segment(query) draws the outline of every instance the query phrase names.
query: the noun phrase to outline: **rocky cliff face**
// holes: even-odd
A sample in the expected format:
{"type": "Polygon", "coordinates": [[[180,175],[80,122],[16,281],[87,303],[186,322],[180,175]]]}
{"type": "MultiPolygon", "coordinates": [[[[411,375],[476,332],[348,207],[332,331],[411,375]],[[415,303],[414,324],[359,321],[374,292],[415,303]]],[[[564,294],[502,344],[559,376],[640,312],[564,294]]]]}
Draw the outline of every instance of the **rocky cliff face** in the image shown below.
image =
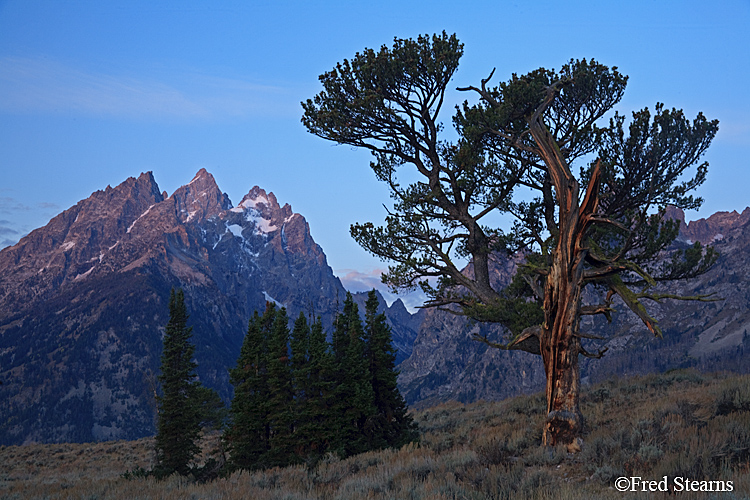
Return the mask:
{"type": "Polygon", "coordinates": [[[590,327],[604,333],[610,339],[607,345],[611,352],[601,361],[588,362],[587,371],[594,381],[614,373],[635,373],[691,366],[713,371],[720,370],[748,371],[750,366],[744,358],[750,351],[750,289],[747,285],[750,281],[750,208],[740,213],[719,212],[706,219],[690,222],[680,238],[687,245],[694,241],[711,242],[720,255],[716,265],[705,274],[693,280],[671,283],[663,287],[664,291],[685,296],[710,295],[709,302],[665,300],[649,307],[664,329],[664,339],[656,339],[644,332],[645,329],[629,311],[618,314],[618,319],[611,324],[603,322],[590,323],[590,327]]]}
{"type": "MultiPolygon", "coordinates": [[[[226,398],[231,397],[227,369],[233,367],[251,315],[271,300],[286,307],[292,320],[301,312],[322,316],[324,325],[330,325],[339,300],[346,292],[329,267],[322,249],[313,241],[307,220],[288,205],[281,206],[273,194],[254,186],[235,208],[207,171],[203,170],[170,196],[161,193],[150,172],[95,193],[22,239],[17,245],[0,250],[0,400],[0,444],[136,438],[154,433],[154,410],[163,328],[168,319],[167,302],[170,288],[183,287],[192,324],[199,378],[226,398]]],[[[410,347],[408,330],[400,344],[410,347]]]]}
{"type": "MultiPolygon", "coordinates": [[[[594,345],[610,349],[602,360],[581,359],[583,381],[594,381],[616,374],[644,373],[691,366],[709,370],[750,370],[745,356],[750,352],[750,287],[750,207],[741,213],[720,213],[685,225],[682,211],[672,210],[668,215],[682,222],[678,246],[694,242],[713,243],[721,255],[718,262],[708,273],[692,281],[669,284],[665,291],[689,296],[711,294],[723,300],[712,302],[663,301],[659,304],[649,304],[649,309],[659,322],[665,334],[663,339],[654,338],[640,321],[622,304],[615,304],[616,314],[610,325],[604,318],[583,317],[581,330],[606,337],[603,343],[589,343],[589,351],[596,352],[594,345]]],[[[432,310],[427,312],[413,346],[412,355],[400,367],[399,387],[410,405],[427,405],[451,399],[466,402],[482,399],[500,399],[517,394],[543,390],[545,379],[541,358],[524,352],[498,351],[472,339],[472,333],[481,331],[490,338],[502,338],[503,332],[500,328],[472,323],[454,315],[432,310]]],[[[514,270],[511,262],[495,268],[496,284],[507,283],[514,270]]]]}
{"type": "Polygon", "coordinates": [[[736,211],[728,212],[718,212],[707,218],[703,218],[685,223],[685,213],[680,209],[672,207],[668,207],[665,217],[680,221],[680,233],[679,240],[688,243],[699,241],[704,245],[713,243],[722,239],[728,234],[734,230],[750,222],[750,207],[746,208],[741,214],[736,211]]]}

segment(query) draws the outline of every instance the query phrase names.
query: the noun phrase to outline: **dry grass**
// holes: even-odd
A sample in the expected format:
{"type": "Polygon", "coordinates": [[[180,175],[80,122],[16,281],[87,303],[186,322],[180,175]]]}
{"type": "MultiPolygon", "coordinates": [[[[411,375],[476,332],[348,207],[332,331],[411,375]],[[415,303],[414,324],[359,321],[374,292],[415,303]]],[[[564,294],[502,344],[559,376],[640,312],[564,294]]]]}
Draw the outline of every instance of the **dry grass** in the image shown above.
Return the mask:
{"type": "MultiPolygon", "coordinates": [[[[613,488],[616,477],[633,475],[649,479],[688,477],[692,479],[733,481],[732,493],[678,493],[678,499],[750,499],[750,376],[709,376],[687,371],[621,380],[613,380],[585,389],[581,407],[589,422],[583,451],[573,456],[560,449],[547,451],[539,446],[544,401],[540,395],[518,397],[499,402],[465,405],[449,403],[415,413],[422,432],[422,443],[400,449],[371,452],[341,460],[329,455],[313,471],[300,466],[249,473],[243,471],[204,485],[173,476],[161,482],[150,478],[125,480],[120,474],[138,467],[150,468],[153,440],[83,444],[37,445],[0,448],[0,498],[143,499],[441,499],[607,499],[668,498],[663,494],[621,493],[613,488]]],[[[215,447],[215,436],[208,449],[215,447]]]]}

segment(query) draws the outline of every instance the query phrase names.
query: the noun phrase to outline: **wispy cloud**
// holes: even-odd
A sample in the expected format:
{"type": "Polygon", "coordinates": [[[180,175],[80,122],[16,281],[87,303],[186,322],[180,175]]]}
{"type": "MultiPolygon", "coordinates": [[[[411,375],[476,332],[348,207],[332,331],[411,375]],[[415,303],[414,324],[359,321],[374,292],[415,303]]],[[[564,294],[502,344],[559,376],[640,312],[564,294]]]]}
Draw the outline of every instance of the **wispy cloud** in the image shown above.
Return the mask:
{"type": "Polygon", "coordinates": [[[18,242],[22,235],[20,231],[15,228],[13,224],[9,221],[5,220],[0,220],[0,249],[13,245],[18,242]]]}
{"type": "Polygon", "coordinates": [[[11,227],[10,221],[4,220],[0,220],[0,237],[14,236],[20,234],[19,231],[11,227]]]}
{"type": "Polygon", "coordinates": [[[369,291],[375,288],[379,290],[387,290],[387,288],[382,282],[380,278],[385,269],[374,269],[369,272],[363,272],[351,269],[342,269],[335,272],[346,289],[353,292],[369,291]]]}
{"type": "MultiPolygon", "coordinates": [[[[32,210],[33,208],[19,201],[14,198],[5,196],[6,197],[0,197],[0,213],[9,214],[13,214],[19,212],[27,212],[32,210]]],[[[8,222],[7,220],[2,222],[8,222]]]]}
{"type": "MultiPolygon", "coordinates": [[[[42,202],[36,203],[33,207],[22,202],[13,197],[5,196],[0,196],[0,213],[9,214],[13,214],[24,213],[33,211],[42,212],[45,214],[55,214],[61,211],[60,205],[50,202],[42,202]]],[[[0,223],[11,223],[6,220],[2,220],[0,223]]]]}
{"type": "MultiPolygon", "coordinates": [[[[33,228],[38,227],[44,224],[52,217],[61,211],[61,207],[55,203],[47,202],[40,202],[33,205],[29,205],[20,201],[13,197],[5,196],[0,196],[0,213],[4,218],[0,220],[0,249],[15,244],[33,228]]],[[[6,189],[2,191],[12,191],[6,189]]]]}
{"type": "Polygon", "coordinates": [[[48,202],[41,202],[36,205],[41,209],[47,211],[53,211],[56,213],[62,210],[59,204],[48,202]]]}
{"type": "Polygon", "coordinates": [[[215,119],[278,112],[279,104],[293,101],[283,87],[260,85],[237,79],[218,77],[191,72],[174,72],[164,78],[156,79],[147,77],[101,73],[87,71],[42,58],[0,57],[0,110],[15,112],[68,112],[129,118],[166,119],[215,119]]]}

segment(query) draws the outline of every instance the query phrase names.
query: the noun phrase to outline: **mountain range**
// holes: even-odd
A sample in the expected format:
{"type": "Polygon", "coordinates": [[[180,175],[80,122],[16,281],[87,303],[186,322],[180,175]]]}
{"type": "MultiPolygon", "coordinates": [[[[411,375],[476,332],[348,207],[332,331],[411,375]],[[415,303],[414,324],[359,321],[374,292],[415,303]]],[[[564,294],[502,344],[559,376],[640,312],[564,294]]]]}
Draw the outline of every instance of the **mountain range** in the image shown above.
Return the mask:
{"type": "MultiPolygon", "coordinates": [[[[285,306],[292,321],[301,313],[321,317],[324,325],[330,325],[347,292],[329,267],[322,249],[314,242],[306,219],[259,187],[253,187],[235,208],[204,168],[192,180],[169,196],[161,191],[150,172],[95,193],[53,218],[50,222],[0,252],[0,400],[0,444],[128,439],[150,435],[154,433],[155,395],[169,291],[174,287],[183,288],[193,330],[199,379],[227,400],[232,396],[227,369],[234,366],[249,320],[255,311],[263,311],[268,301],[285,306]]],[[[382,300],[383,308],[389,315],[400,362],[409,355],[416,327],[398,324],[398,317],[409,324],[411,317],[400,300],[388,307],[382,300]]]]}
{"type": "MultiPolygon", "coordinates": [[[[582,317],[581,331],[604,337],[604,341],[585,341],[584,345],[590,353],[606,347],[607,351],[602,359],[580,358],[582,382],[595,382],[611,376],[621,376],[693,367],[708,371],[729,370],[739,372],[750,372],[750,337],[750,207],[741,212],[718,212],[707,218],[686,223],[682,210],[669,207],[665,216],[680,221],[680,232],[674,247],[684,247],[696,241],[713,245],[720,255],[715,265],[705,274],[689,281],[675,282],[662,287],[662,291],[685,296],[712,295],[708,302],[667,300],[647,304],[647,308],[659,322],[664,334],[663,338],[655,338],[635,315],[623,304],[615,301],[613,320],[610,324],[602,317],[582,317]]],[[[482,399],[497,400],[517,394],[545,390],[545,376],[541,358],[522,351],[501,351],[472,340],[473,334],[479,333],[491,339],[502,339],[506,332],[497,326],[473,323],[455,315],[429,309],[421,325],[410,356],[400,367],[399,387],[409,405],[420,407],[448,400],[471,402],[482,399]]],[[[502,261],[494,267],[495,284],[508,284],[518,262],[502,261]]]]}
{"type": "MultiPolygon", "coordinates": [[[[182,287],[190,315],[200,380],[227,400],[232,396],[227,370],[234,366],[249,318],[271,301],[286,307],[292,320],[301,313],[319,317],[329,327],[347,292],[328,265],[324,251],[314,242],[307,221],[287,204],[281,206],[274,195],[255,185],[236,207],[218,187],[212,175],[202,168],[190,182],[169,195],[161,191],[150,172],[92,194],[0,253],[0,444],[131,439],[153,435],[161,347],[170,288],[182,287]]],[[[655,304],[654,312],[665,333],[664,339],[654,339],[631,313],[621,312],[612,323],[586,318],[583,327],[606,338],[607,355],[601,360],[581,360],[584,382],[614,375],[658,371],[687,366],[747,370],[750,291],[750,208],[742,212],[723,212],[686,224],[682,212],[672,208],[667,215],[682,222],[677,246],[697,241],[713,244],[722,255],[713,269],[696,280],[670,285],[670,291],[693,295],[713,293],[722,301],[655,304]]],[[[522,351],[498,351],[470,339],[475,331],[497,337],[505,334],[497,326],[476,324],[456,315],[428,308],[411,315],[399,299],[389,306],[380,298],[381,307],[391,327],[400,370],[399,386],[410,406],[424,406],[451,399],[468,402],[536,391],[545,386],[541,359],[522,351]]],[[[508,282],[519,262],[499,259],[494,269],[496,286],[508,282]]],[[[353,294],[362,313],[366,294],[353,294]]]]}

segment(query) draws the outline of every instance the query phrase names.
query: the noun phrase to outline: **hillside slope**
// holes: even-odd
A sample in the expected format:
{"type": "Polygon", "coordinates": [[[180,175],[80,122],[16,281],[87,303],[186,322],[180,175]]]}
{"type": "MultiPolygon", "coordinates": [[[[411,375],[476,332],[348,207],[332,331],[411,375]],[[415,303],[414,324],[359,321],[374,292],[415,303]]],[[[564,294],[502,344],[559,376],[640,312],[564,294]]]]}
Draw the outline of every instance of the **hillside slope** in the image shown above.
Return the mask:
{"type": "MultiPolygon", "coordinates": [[[[421,443],[396,450],[375,451],[340,460],[330,455],[315,467],[295,466],[252,472],[238,472],[202,485],[174,476],[161,482],[143,478],[125,479],[120,475],[139,466],[147,469],[153,465],[152,439],[128,442],[0,447],[0,498],[54,498],[63,497],[113,499],[127,498],[276,499],[442,499],[551,499],[570,500],[677,497],[692,500],[718,499],[737,500],[750,497],[750,380],[749,376],[703,375],[689,371],[608,381],[584,389],[581,406],[588,423],[582,452],[571,456],[562,449],[546,450],[540,447],[544,410],[543,395],[521,396],[498,402],[480,402],[469,405],[450,403],[414,413],[422,434],[421,443]],[[639,477],[660,482],[665,475],[670,493],[617,492],[617,477],[639,477]],[[687,491],[684,486],[687,478],[698,491],[687,491]]],[[[212,436],[205,442],[208,453],[216,450],[217,436],[212,436]]]]}

